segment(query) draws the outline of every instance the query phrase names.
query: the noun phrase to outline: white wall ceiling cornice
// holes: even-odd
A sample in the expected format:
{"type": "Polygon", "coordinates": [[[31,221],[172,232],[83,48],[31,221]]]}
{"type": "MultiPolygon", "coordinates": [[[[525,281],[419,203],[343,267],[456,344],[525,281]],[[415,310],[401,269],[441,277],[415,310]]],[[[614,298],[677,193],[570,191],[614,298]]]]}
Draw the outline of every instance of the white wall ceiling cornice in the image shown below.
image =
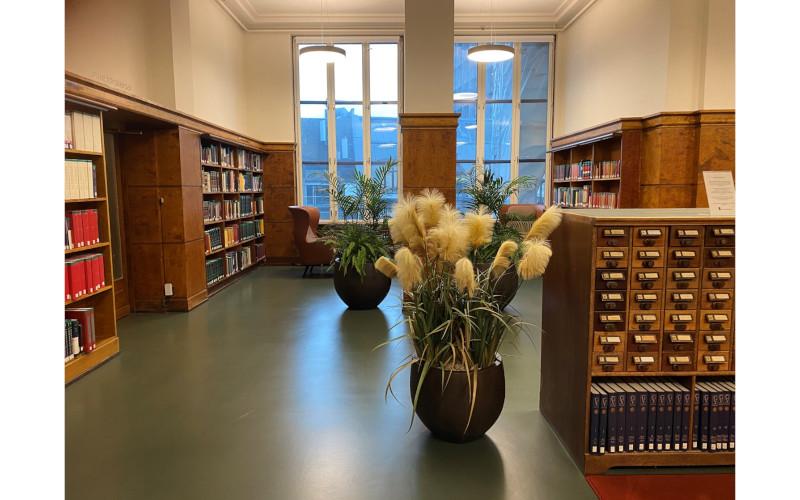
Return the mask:
{"type": "MultiPolygon", "coordinates": [[[[320,16],[320,0],[216,0],[236,21],[246,31],[288,32],[298,34],[318,33],[323,22],[326,33],[334,34],[358,31],[402,33],[404,25],[404,0],[327,0],[326,15],[320,16]]],[[[597,0],[495,0],[490,17],[487,0],[455,0],[455,30],[457,34],[473,34],[487,31],[492,23],[496,33],[551,33],[561,31],[567,27],[597,0]]]]}

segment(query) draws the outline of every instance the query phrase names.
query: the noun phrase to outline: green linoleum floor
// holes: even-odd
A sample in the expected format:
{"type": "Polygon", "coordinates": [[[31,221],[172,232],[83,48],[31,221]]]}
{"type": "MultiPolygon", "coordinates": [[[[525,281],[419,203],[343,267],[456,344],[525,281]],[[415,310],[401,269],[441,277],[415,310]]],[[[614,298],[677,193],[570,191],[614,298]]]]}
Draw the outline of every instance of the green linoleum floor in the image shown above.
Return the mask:
{"type": "MultiPolygon", "coordinates": [[[[417,420],[408,431],[410,419],[407,372],[398,378],[395,387],[401,402],[384,400],[384,386],[391,372],[409,352],[405,343],[373,351],[374,346],[402,332],[388,329],[400,319],[399,291],[395,287],[377,311],[347,311],[336,295],[330,279],[300,279],[302,268],[260,267],[190,313],[134,314],[120,321],[121,355],[66,388],[66,487],[68,499],[381,499],[578,499],[595,497],[538,411],[540,338],[538,330],[503,346],[507,391],[503,414],[484,439],[459,446],[434,440],[417,420]]],[[[512,305],[527,321],[540,325],[540,281],[525,283],[512,305]]]]}

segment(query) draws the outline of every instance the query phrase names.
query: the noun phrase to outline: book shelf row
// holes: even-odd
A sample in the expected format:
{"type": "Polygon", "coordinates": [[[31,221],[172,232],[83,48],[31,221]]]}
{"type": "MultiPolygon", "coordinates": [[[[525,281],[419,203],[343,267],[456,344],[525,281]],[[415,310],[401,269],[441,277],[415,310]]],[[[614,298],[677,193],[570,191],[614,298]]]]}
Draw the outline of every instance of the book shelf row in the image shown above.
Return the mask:
{"type": "Polygon", "coordinates": [[[263,243],[256,243],[226,252],[224,256],[211,258],[206,260],[206,278],[207,286],[211,287],[245,270],[255,264],[264,260],[265,256],[265,252],[263,243]]]}
{"type": "Polygon", "coordinates": [[[203,200],[203,217],[204,223],[211,223],[261,215],[264,213],[264,203],[263,196],[255,196],[248,194],[241,194],[239,199],[227,199],[223,200],[215,199],[203,200]]]}
{"type": "Polygon", "coordinates": [[[202,187],[204,193],[215,193],[260,192],[263,190],[263,176],[258,173],[254,173],[246,171],[243,172],[206,170],[204,169],[202,175],[202,187]]]}
{"type": "Polygon", "coordinates": [[[95,321],[94,308],[90,307],[84,308],[65,308],[65,363],[72,361],[78,356],[91,354],[96,348],[97,342],[95,328],[95,321]]]}
{"type": "Polygon", "coordinates": [[[570,164],[558,164],[553,167],[553,182],[588,180],[619,180],[621,172],[619,160],[606,160],[595,162],[591,160],[583,160],[578,162],[570,164]]]}
{"type": "Polygon", "coordinates": [[[238,245],[263,236],[264,232],[264,222],[262,218],[258,220],[244,221],[223,227],[215,227],[209,228],[204,231],[204,239],[206,255],[210,255],[220,250],[238,245]]]}
{"type": "Polygon", "coordinates": [[[97,168],[94,162],[88,159],[65,159],[64,169],[65,189],[65,199],[68,200],[98,198],[98,189],[97,168]]]}
{"type": "Polygon", "coordinates": [[[593,191],[592,187],[588,185],[578,187],[554,187],[552,199],[552,204],[567,208],[618,208],[618,196],[616,192],[598,191],[593,191]]]}
{"type": "Polygon", "coordinates": [[[261,154],[238,148],[224,144],[220,144],[213,142],[204,142],[201,146],[201,161],[203,166],[228,168],[232,169],[256,172],[263,172],[263,159],[261,154]]]}
{"type": "Polygon", "coordinates": [[[64,116],[64,148],[87,152],[102,153],[102,128],[100,115],[73,110],[67,110],[64,116]]]}
{"type": "Polygon", "coordinates": [[[85,210],[71,210],[66,212],[65,217],[65,250],[73,250],[96,245],[100,243],[99,218],[98,209],[89,209],[85,210]]]}

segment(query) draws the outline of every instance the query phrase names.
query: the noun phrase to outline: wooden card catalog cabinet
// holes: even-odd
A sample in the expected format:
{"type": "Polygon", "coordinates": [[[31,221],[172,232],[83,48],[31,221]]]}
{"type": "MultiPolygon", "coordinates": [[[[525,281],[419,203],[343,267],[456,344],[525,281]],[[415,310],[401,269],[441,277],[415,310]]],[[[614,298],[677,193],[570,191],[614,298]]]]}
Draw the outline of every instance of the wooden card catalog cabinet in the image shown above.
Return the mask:
{"type": "MultiPolygon", "coordinates": [[[[562,224],[552,235],[553,256],[543,279],[542,329],[548,334],[542,336],[541,410],[584,473],[602,473],[612,466],[733,465],[733,452],[709,453],[689,447],[666,454],[632,450],[620,453],[592,454],[588,446],[591,431],[590,408],[592,383],[600,383],[605,386],[663,388],[676,383],[694,392],[698,376],[702,381],[734,376],[735,343],[735,223],[732,217],[711,216],[706,209],[565,209],[562,224]],[[571,401],[565,394],[582,395],[571,401]],[[578,376],[565,377],[566,371],[578,376]]],[[[694,403],[689,401],[690,422],[694,403]]]]}

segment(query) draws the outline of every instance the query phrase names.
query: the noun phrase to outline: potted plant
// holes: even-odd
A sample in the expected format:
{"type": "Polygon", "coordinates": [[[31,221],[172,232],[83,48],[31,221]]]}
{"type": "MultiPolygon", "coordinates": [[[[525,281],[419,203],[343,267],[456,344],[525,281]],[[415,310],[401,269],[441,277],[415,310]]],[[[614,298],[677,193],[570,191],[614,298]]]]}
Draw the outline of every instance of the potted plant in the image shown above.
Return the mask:
{"type": "MultiPolygon", "coordinates": [[[[506,219],[501,216],[501,208],[512,195],[518,194],[519,190],[532,185],[534,181],[533,177],[523,176],[507,181],[495,176],[491,170],[486,170],[481,178],[477,174],[477,170],[473,169],[459,179],[459,183],[462,187],[461,192],[467,195],[466,207],[472,211],[485,210],[494,217],[493,237],[488,246],[473,254],[473,262],[479,269],[484,270],[488,268],[503,241],[511,240],[519,244],[523,239],[523,235],[509,227],[504,223],[506,219]]],[[[512,264],[507,271],[492,282],[496,299],[500,304],[500,308],[504,309],[513,299],[519,289],[520,283],[515,269],[521,256],[519,246],[517,251],[510,257],[512,264]]]]}
{"type": "Polygon", "coordinates": [[[396,204],[389,225],[393,241],[403,246],[394,253],[394,260],[382,256],[374,266],[388,277],[397,277],[403,289],[403,308],[407,332],[397,339],[409,339],[414,351],[392,374],[387,385],[387,395],[392,392],[392,380],[405,368],[411,368],[410,389],[414,412],[433,434],[444,440],[462,442],[479,438],[494,424],[503,407],[505,392],[503,364],[498,349],[505,336],[519,332],[524,325],[519,319],[503,311],[494,297],[494,280],[511,266],[511,257],[522,247],[518,270],[524,280],[542,275],[552,254],[547,238],[560,222],[561,214],[555,206],[544,214],[520,243],[510,240],[503,241],[486,270],[476,269],[468,254],[479,251],[493,240],[494,219],[485,209],[463,215],[445,203],[441,193],[426,190],[419,196],[405,197],[396,204]]]}
{"type": "Polygon", "coordinates": [[[391,280],[374,269],[374,262],[383,256],[389,255],[390,246],[386,219],[389,203],[386,198],[385,177],[396,164],[391,158],[385,164],[374,170],[372,176],[368,177],[356,171],[352,183],[346,183],[337,176],[328,175],[329,193],[341,213],[342,223],[328,226],[322,232],[322,240],[334,249],[334,287],[339,297],[351,309],[374,309],[379,305],[389,292],[391,280]]]}

